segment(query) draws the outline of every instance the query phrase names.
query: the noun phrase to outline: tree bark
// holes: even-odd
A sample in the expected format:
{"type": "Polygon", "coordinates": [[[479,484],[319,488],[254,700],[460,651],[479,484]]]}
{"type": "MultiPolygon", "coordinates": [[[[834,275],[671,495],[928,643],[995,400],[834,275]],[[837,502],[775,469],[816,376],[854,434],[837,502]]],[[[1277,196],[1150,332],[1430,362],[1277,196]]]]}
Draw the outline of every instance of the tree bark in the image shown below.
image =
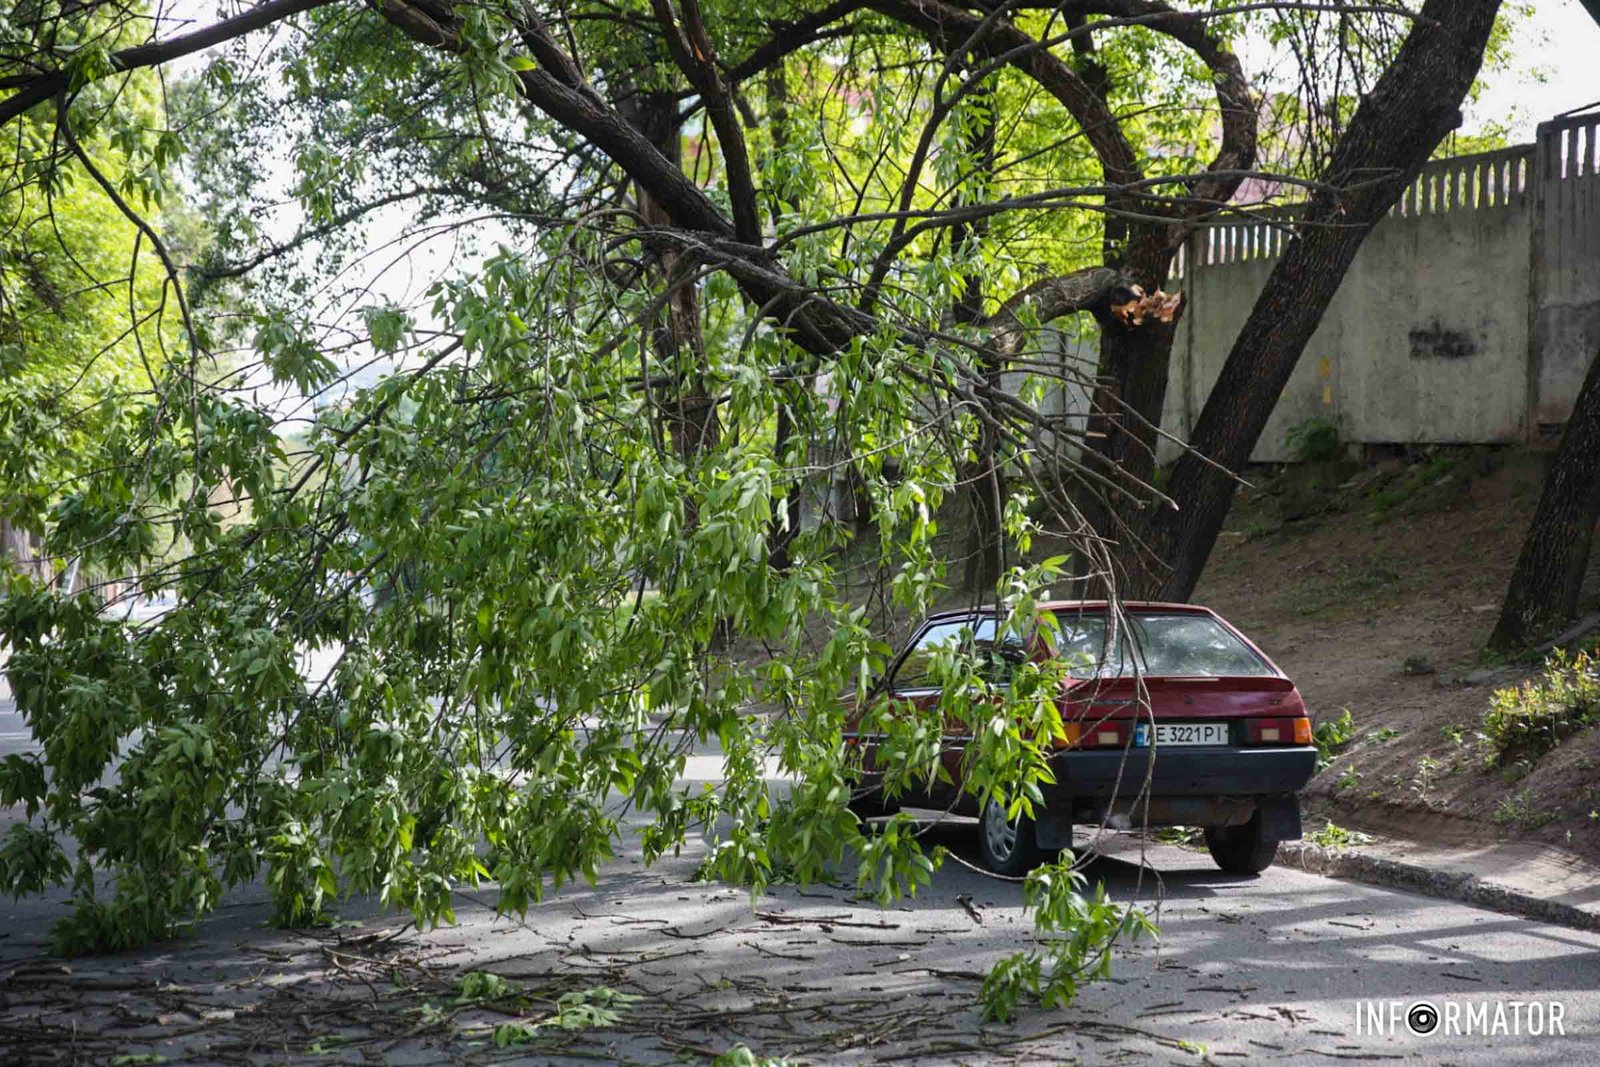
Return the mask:
{"type": "MultiPolygon", "coordinates": [[[[975,596],[988,597],[994,590],[1006,563],[1006,546],[1003,531],[1003,502],[1008,494],[1006,471],[998,460],[1000,442],[992,426],[986,422],[980,425],[975,460],[960,471],[971,505],[973,523],[969,534],[963,588],[975,596]]],[[[985,108],[987,116],[980,126],[967,134],[967,151],[975,158],[980,174],[973,177],[986,181],[992,176],[996,160],[997,134],[994,79],[990,78],[972,93],[974,103],[985,108]]],[[[979,324],[984,318],[984,292],[981,276],[969,273],[952,310],[955,320],[964,324],[979,324]]],[[[988,220],[984,218],[954,226],[949,233],[953,247],[974,253],[988,236],[988,220]]],[[[993,387],[999,387],[1004,362],[992,344],[983,350],[980,366],[986,381],[993,387]]]]}
{"type": "MultiPolygon", "coordinates": [[[[1126,486],[1137,497],[1139,486],[1151,484],[1155,465],[1155,451],[1167,387],[1177,320],[1175,316],[1133,330],[1115,322],[1101,324],[1097,385],[1093,395],[1083,462],[1111,482],[1126,486]]],[[[1114,220],[1108,219],[1106,261],[1148,293],[1160,292],[1173,257],[1166,244],[1168,224],[1124,223],[1115,227],[1123,244],[1115,246],[1110,239],[1114,220]]],[[[1101,491],[1081,492],[1078,509],[1101,536],[1114,539],[1127,526],[1101,491]]]]}
{"type": "Polygon", "coordinates": [[[1230,472],[1245,466],[1293,370],[1364,239],[1420,171],[1441,139],[1461,122],[1460,103],[1476,78],[1500,0],[1428,0],[1392,63],[1360,105],[1333,152],[1323,181],[1300,216],[1294,237],[1270,275],[1235,343],[1195,426],[1188,452],[1176,463],[1166,491],[1178,506],[1155,514],[1146,526],[1143,546],[1127,545],[1121,555],[1127,592],[1185,601],[1191,596],[1228,511],[1238,482],[1230,472]]]}
{"type": "MultiPolygon", "coordinates": [[[[786,572],[792,566],[791,544],[799,532],[803,516],[799,482],[789,484],[779,512],[774,517],[768,533],[768,564],[777,571],[786,572]]],[[[768,125],[775,154],[786,151],[790,143],[791,130],[789,91],[784,60],[778,58],[766,70],[764,84],[768,113],[768,125]]],[[[785,463],[796,429],[790,403],[781,403],[777,413],[774,442],[774,461],[781,466],[785,463]]],[[[792,379],[784,383],[784,391],[797,401],[804,399],[794,395],[808,388],[802,379],[792,379]]],[[[781,221],[781,197],[773,196],[771,207],[774,225],[781,221]]]]}
{"type": "MultiPolygon", "coordinates": [[[[154,41],[117,51],[109,55],[109,71],[119,73],[162,64],[235,39],[303,12],[330,4],[335,0],[268,0],[237,15],[191,33],[160,41],[154,41]]],[[[0,102],[0,126],[8,123],[40,104],[72,88],[72,70],[65,65],[59,69],[0,80],[0,88],[16,88],[16,92],[0,102]]]]}
{"type": "MultiPolygon", "coordinates": [[[[675,395],[660,398],[659,407],[670,429],[671,447],[692,472],[702,453],[714,447],[720,438],[720,421],[705,380],[707,361],[701,324],[699,290],[695,283],[684,278],[695,269],[681,252],[664,246],[658,252],[658,272],[662,286],[673,287],[663,316],[652,325],[651,338],[656,360],[670,370],[679,383],[675,395]]],[[[620,113],[672,166],[681,167],[681,137],[676,93],[668,91],[634,91],[619,106],[620,113]]],[[[675,223],[669,211],[641,184],[636,183],[636,197],[640,216],[647,226],[669,229],[675,223]]],[[[697,523],[697,508],[692,497],[686,501],[686,522],[692,529],[697,523]]]]}
{"type": "Polygon", "coordinates": [[[1528,646],[1572,618],[1576,610],[1600,512],[1600,355],[1591,365],[1566,426],[1508,588],[1498,622],[1488,646],[1505,652],[1528,646]]]}
{"type": "Polygon", "coordinates": [[[34,577],[42,578],[47,572],[38,556],[41,546],[39,539],[28,530],[15,526],[8,520],[0,518],[0,560],[7,560],[22,573],[34,577]]]}

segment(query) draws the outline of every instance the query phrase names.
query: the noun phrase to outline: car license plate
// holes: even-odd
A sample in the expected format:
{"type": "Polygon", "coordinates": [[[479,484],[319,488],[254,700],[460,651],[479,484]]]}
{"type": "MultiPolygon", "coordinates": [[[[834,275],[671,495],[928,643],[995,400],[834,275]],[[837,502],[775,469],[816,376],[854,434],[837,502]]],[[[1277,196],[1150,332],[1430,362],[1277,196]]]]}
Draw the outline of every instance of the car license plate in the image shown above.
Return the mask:
{"type": "MultiPolygon", "coordinates": [[[[1226,745],[1228,741],[1228,727],[1226,723],[1168,723],[1155,725],[1155,745],[1169,746],[1226,745]]],[[[1149,743],[1148,725],[1140,724],[1136,744],[1145,745],[1149,743]]]]}

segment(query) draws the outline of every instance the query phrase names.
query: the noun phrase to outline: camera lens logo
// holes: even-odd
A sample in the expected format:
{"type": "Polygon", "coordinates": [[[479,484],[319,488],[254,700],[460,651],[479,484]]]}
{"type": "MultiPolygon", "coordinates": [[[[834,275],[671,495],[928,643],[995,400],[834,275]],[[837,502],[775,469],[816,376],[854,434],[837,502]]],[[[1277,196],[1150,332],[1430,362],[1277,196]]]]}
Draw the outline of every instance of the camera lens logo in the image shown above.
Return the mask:
{"type": "Polygon", "coordinates": [[[1406,1019],[1409,1029],[1418,1036],[1425,1036],[1432,1033],[1437,1027],[1439,1023],[1439,1012],[1433,1005],[1425,1002],[1420,1002],[1411,1006],[1407,1013],[1406,1019]]]}

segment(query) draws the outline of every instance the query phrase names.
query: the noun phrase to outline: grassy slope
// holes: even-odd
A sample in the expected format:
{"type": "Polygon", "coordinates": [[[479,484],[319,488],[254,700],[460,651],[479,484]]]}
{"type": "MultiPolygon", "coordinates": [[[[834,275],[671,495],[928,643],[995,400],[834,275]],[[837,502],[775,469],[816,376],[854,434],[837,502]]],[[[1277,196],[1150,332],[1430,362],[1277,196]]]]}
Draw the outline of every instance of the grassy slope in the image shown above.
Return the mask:
{"type": "MultiPolygon", "coordinates": [[[[1299,684],[1318,719],[1351,709],[1357,737],[1310,787],[1309,808],[1345,826],[1461,842],[1496,836],[1534,837],[1600,860],[1600,790],[1600,729],[1573,738],[1529,766],[1487,767],[1476,739],[1493,690],[1520,674],[1504,668],[1488,681],[1475,676],[1491,667],[1477,652],[1491,628],[1542,478],[1539,458],[1520,453],[1478,450],[1444,453],[1384,468],[1297,470],[1242,496],[1196,595],[1253,635],[1299,684]]],[[[1593,609],[1599,584],[1592,570],[1584,608],[1593,609]]]]}

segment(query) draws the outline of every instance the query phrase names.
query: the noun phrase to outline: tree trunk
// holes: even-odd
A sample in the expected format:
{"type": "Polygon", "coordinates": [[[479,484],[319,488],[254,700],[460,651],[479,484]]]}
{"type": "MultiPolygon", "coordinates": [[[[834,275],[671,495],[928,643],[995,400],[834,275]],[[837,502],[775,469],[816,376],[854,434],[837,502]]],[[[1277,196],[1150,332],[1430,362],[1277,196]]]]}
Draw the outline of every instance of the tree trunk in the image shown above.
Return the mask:
{"type": "MultiPolygon", "coordinates": [[[[1096,386],[1092,399],[1083,462],[1110,481],[1129,485],[1139,497],[1137,486],[1151,482],[1154,469],[1154,451],[1169,379],[1171,352],[1176,330],[1175,322],[1134,330],[1102,323],[1096,386]]],[[[1101,251],[1104,264],[1133,279],[1148,294],[1164,288],[1174,252],[1168,234],[1175,223],[1133,218],[1143,207],[1136,198],[1125,194],[1109,198],[1101,251]]],[[[1086,84],[1109,108],[1112,85],[1108,70],[1100,63],[1092,34],[1073,38],[1073,49],[1086,84]]],[[[1101,537],[1117,538],[1118,513],[1102,490],[1084,487],[1078,509],[1101,537]]],[[[1080,30],[1087,22],[1082,14],[1067,14],[1066,25],[1080,30]]]]}
{"type": "MultiPolygon", "coordinates": [[[[652,326],[652,345],[656,358],[679,382],[674,395],[660,399],[659,408],[669,426],[672,450],[692,469],[703,452],[715,445],[720,437],[720,423],[703,375],[707,363],[701,326],[699,292],[695,283],[684,280],[691,269],[680,252],[664,249],[659,252],[659,275],[663,286],[677,286],[669,298],[664,315],[652,326]]],[[[681,168],[681,144],[677,95],[671,92],[637,91],[626,95],[618,111],[672,164],[681,168]]],[[[639,212],[646,225],[669,228],[676,224],[669,211],[642,186],[635,185],[639,212]]],[[[686,521],[691,529],[697,524],[697,510],[692,498],[686,502],[686,521]]]]}
{"type": "Polygon", "coordinates": [[[1565,429],[1507,591],[1498,622],[1488,646],[1505,652],[1525,647],[1559,627],[1575,614],[1591,551],[1596,525],[1600,518],[1600,355],[1591,365],[1565,429]]]}
{"type": "MultiPolygon", "coordinates": [[[[1006,472],[998,460],[999,440],[992,426],[985,421],[979,430],[975,463],[964,464],[958,472],[967,490],[973,521],[968,540],[963,587],[968,593],[985,598],[993,594],[1006,563],[1005,540],[1003,532],[1003,502],[1008,494],[1006,472]]],[[[984,179],[992,174],[996,160],[997,129],[995,119],[994,83],[991,79],[973,93],[974,104],[987,107],[987,118],[968,135],[967,149],[975,156],[984,179]]],[[[955,320],[965,324],[980,324],[984,318],[984,295],[981,277],[969,274],[964,280],[963,289],[952,310],[955,320]]],[[[988,221],[982,219],[969,224],[960,224],[951,229],[952,246],[973,252],[988,235],[988,221]]],[[[1004,367],[1000,354],[990,346],[981,355],[982,370],[989,385],[998,387],[1004,367]]]]}
{"type": "Polygon", "coordinates": [[[0,560],[7,560],[21,572],[35,576],[41,576],[45,571],[37,559],[36,539],[29,531],[12,525],[9,520],[0,518],[0,560]]]}
{"type": "Polygon", "coordinates": [[[1201,455],[1185,454],[1174,467],[1167,489],[1179,510],[1166,509],[1150,518],[1144,538],[1149,554],[1123,553],[1129,593],[1182,601],[1190,598],[1227,513],[1238,482],[1228,472],[1245,466],[1297,362],[1364,239],[1420,171],[1441,139],[1460,124],[1460,103],[1476,77],[1500,0],[1427,0],[1392,64],[1361,103],[1333,153],[1322,182],[1297,220],[1296,235],[1272,271],[1197,420],[1190,444],[1201,455]],[[1151,556],[1165,562],[1167,574],[1145,563],[1151,556]]]}
{"type": "MultiPolygon", "coordinates": [[[[1152,321],[1133,329],[1116,322],[1102,322],[1096,387],[1093,395],[1083,462],[1111,482],[1126,486],[1134,497],[1144,496],[1139,486],[1151,484],[1155,466],[1155,451],[1169,377],[1177,319],[1152,321]]],[[[1128,243],[1120,250],[1107,246],[1107,264],[1133,280],[1147,293],[1156,293],[1164,287],[1172,256],[1166,245],[1167,224],[1141,223],[1130,225],[1108,218],[1108,235],[1115,228],[1128,243]]],[[[1116,540],[1126,524],[1100,488],[1084,487],[1078,509],[1101,536],[1116,540]]]]}
{"type": "MultiPolygon", "coordinates": [[[[774,517],[768,532],[768,558],[770,567],[779,571],[788,571],[792,564],[790,547],[801,526],[801,486],[798,479],[791,479],[780,510],[774,517]]],[[[775,152],[786,151],[790,141],[789,95],[784,62],[780,60],[767,71],[764,81],[768,113],[768,123],[775,152]]],[[[790,406],[786,403],[779,406],[776,422],[774,444],[774,459],[780,466],[785,463],[796,428],[790,406]]],[[[790,395],[807,388],[803,380],[795,379],[784,383],[784,390],[790,395]]],[[[774,196],[772,204],[773,221],[775,225],[780,221],[782,196],[774,196]]]]}

